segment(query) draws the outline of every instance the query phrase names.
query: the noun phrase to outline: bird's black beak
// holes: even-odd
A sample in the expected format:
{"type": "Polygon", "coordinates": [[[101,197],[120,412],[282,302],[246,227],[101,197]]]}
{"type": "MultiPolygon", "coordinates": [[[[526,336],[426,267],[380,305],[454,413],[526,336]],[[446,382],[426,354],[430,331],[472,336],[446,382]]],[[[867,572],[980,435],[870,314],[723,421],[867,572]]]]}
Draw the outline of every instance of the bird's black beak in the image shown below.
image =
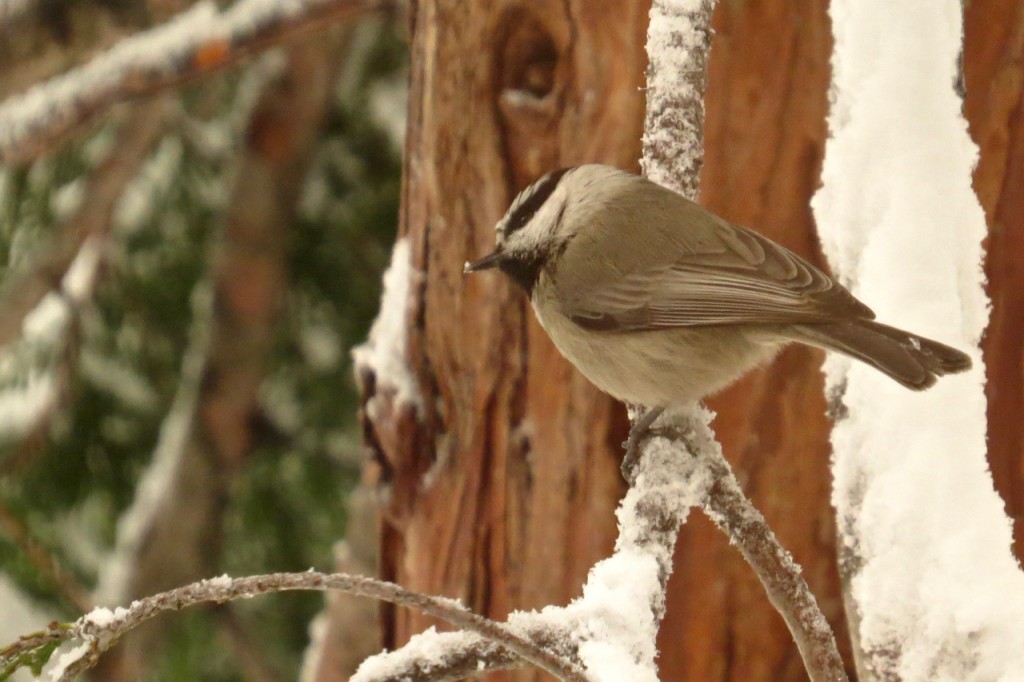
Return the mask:
{"type": "Polygon", "coordinates": [[[464,266],[464,273],[470,273],[497,267],[500,263],[502,259],[502,252],[496,251],[473,262],[466,262],[464,266]]]}

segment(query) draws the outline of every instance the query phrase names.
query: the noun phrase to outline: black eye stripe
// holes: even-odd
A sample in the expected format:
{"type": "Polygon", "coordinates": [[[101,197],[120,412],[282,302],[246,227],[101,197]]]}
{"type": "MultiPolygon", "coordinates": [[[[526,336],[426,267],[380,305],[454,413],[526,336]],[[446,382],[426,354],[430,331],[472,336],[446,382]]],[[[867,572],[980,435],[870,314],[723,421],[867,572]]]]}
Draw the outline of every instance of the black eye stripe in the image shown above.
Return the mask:
{"type": "Polygon", "coordinates": [[[529,194],[516,206],[511,209],[505,224],[505,236],[510,235],[524,227],[554,191],[563,175],[572,168],[563,168],[548,173],[539,180],[528,190],[529,194]]]}

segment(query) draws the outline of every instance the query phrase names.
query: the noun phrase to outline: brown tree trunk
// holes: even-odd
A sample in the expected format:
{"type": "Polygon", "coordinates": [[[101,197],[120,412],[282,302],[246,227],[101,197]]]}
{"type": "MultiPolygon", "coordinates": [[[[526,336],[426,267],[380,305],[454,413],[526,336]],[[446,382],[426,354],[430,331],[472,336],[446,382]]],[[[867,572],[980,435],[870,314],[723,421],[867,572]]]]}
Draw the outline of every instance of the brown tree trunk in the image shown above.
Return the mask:
{"type": "MultiPolygon", "coordinates": [[[[502,619],[510,610],[565,602],[577,595],[590,565],[611,551],[616,526],[612,510],[624,488],[618,474],[618,443],[626,436],[623,410],[593,388],[560,357],[534,319],[524,296],[497,275],[463,279],[462,262],[493,247],[493,228],[515,193],[548,168],[594,160],[636,170],[644,105],[642,93],[647,5],[641,2],[522,0],[482,3],[423,0],[411,8],[412,88],[400,233],[411,241],[414,266],[423,273],[411,316],[410,360],[424,395],[425,412],[417,419],[409,407],[375,411],[368,423],[382,484],[388,491],[382,534],[381,575],[414,590],[460,598],[474,610],[502,619]]],[[[384,645],[394,647],[429,624],[426,617],[384,607],[384,645]]]]}
{"type": "Polygon", "coordinates": [[[973,182],[990,228],[985,268],[992,305],[990,322],[983,344],[987,373],[989,460],[996,486],[1007,505],[1007,512],[1014,521],[1015,550],[1018,560],[1024,561],[1024,525],[1018,522],[1024,517],[1024,338],[1024,160],[1024,2],[1017,0],[971,2],[965,20],[965,51],[964,69],[967,88],[965,111],[973,138],[981,152],[973,182]]]}
{"type": "MultiPolygon", "coordinates": [[[[410,317],[410,359],[424,395],[422,414],[396,405],[365,418],[379,482],[388,492],[382,536],[382,575],[416,590],[462,598],[471,609],[500,619],[511,609],[564,603],[578,592],[587,568],[609,551],[616,527],[612,511],[623,488],[616,469],[625,425],[621,407],[602,397],[560,358],[534,320],[523,296],[496,275],[462,279],[461,262],[489,250],[493,226],[515,191],[546,169],[582,161],[600,161],[634,169],[641,129],[645,3],[533,2],[461,3],[421,0],[412,11],[412,92],[401,232],[411,240],[415,266],[423,273],[410,317]]],[[[825,141],[831,36],[826,0],[779,3],[739,0],[718,5],[709,77],[702,202],[729,219],[752,226],[821,264],[808,200],[816,189],[825,141]]],[[[975,183],[992,226],[988,267],[994,319],[985,345],[989,376],[991,459],[996,480],[1014,515],[1020,513],[1024,398],[1024,273],[1017,258],[1024,248],[1024,120],[1021,99],[1024,11],[1019,0],[970,4],[966,27],[967,114],[982,153],[975,183]]],[[[817,351],[793,348],[713,401],[720,439],[745,488],[799,562],[850,659],[837,577],[830,489],[828,430],[817,351]]],[[[660,645],[661,680],[804,680],[805,672],[788,634],[748,568],[706,520],[695,515],[682,533],[660,645]]],[[[426,618],[388,608],[384,611],[384,644],[393,648],[427,625],[426,618]]]]}

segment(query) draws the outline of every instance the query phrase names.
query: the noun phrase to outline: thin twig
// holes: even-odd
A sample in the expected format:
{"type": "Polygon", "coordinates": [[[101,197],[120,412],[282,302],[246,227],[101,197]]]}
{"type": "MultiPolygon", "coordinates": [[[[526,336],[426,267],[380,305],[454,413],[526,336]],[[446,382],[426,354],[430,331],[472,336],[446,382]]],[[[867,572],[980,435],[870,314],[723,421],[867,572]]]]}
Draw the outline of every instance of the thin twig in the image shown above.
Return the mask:
{"type": "Polygon", "coordinates": [[[783,548],[762,515],[742,491],[728,463],[718,450],[717,455],[709,451],[703,462],[713,481],[703,508],[708,517],[729,537],[731,544],[737,547],[763,584],[770,601],[784,619],[801,654],[810,679],[815,682],[847,682],[847,678],[831,627],[822,613],[814,596],[789,552],[783,548]]]}
{"type": "Polygon", "coordinates": [[[119,102],[159,92],[235,63],[241,59],[339,20],[384,7],[386,0],[295,0],[291,2],[269,3],[264,0],[240,0],[219,14],[210,3],[200,3],[159,27],[129,37],[87,63],[38,85],[0,104],[0,161],[7,164],[24,164],[46,153],[71,132],[119,102]]]}
{"type": "Polygon", "coordinates": [[[472,613],[453,600],[420,594],[390,583],[367,577],[337,573],[331,574],[309,571],[300,573],[278,573],[236,578],[223,577],[202,581],[135,601],[128,608],[97,609],[69,625],[53,624],[45,630],[23,638],[0,651],[0,671],[30,651],[55,642],[81,640],[85,646],[81,657],[67,664],[60,679],[71,680],[94,665],[100,656],[125,633],[157,615],[203,603],[222,603],[269,593],[302,590],[337,590],[413,608],[497,642],[517,655],[561,679],[584,682],[586,678],[579,666],[537,646],[508,626],[472,613]]]}

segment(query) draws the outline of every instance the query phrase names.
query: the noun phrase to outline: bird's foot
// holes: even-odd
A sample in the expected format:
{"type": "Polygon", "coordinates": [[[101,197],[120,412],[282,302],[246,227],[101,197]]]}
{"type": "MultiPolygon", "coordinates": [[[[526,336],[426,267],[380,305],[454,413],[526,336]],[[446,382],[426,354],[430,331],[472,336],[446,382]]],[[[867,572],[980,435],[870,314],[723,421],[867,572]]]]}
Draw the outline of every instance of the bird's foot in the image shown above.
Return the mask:
{"type": "Polygon", "coordinates": [[[625,454],[621,466],[621,472],[626,481],[633,481],[632,475],[640,456],[639,447],[640,441],[648,432],[653,424],[664,411],[665,407],[656,407],[649,409],[638,418],[631,427],[628,438],[622,445],[625,449],[625,454]]]}

